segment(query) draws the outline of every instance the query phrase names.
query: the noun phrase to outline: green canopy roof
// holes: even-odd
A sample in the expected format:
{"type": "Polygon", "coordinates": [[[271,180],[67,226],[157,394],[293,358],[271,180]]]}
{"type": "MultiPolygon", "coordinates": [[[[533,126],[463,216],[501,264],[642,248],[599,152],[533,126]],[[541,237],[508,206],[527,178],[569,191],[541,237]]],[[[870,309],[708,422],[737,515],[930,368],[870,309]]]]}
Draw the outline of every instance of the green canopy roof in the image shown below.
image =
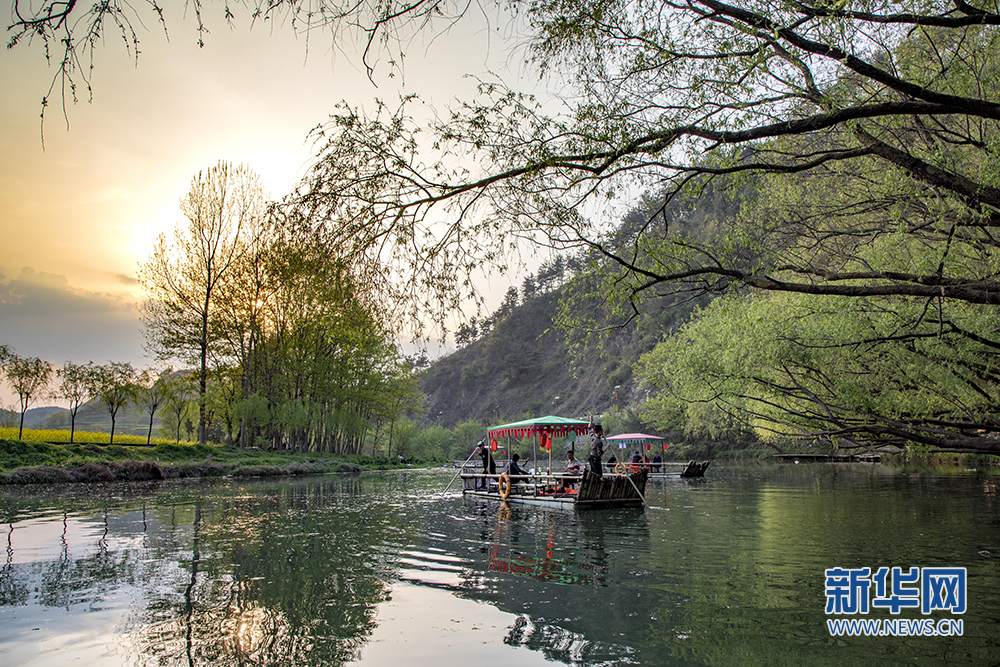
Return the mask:
{"type": "Polygon", "coordinates": [[[589,428],[589,423],[585,421],[570,419],[551,415],[492,427],[488,428],[488,438],[509,437],[521,437],[532,436],[542,433],[555,437],[565,437],[570,435],[585,434],[589,428]]]}

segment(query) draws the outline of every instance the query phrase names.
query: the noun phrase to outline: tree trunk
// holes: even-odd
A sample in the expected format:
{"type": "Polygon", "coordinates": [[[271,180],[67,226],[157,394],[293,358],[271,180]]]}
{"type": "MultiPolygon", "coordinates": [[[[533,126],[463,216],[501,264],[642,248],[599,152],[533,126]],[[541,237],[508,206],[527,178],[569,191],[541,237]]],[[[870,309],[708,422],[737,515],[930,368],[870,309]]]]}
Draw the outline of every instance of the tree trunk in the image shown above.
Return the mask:
{"type": "Polygon", "coordinates": [[[207,365],[208,331],[210,292],[206,291],[202,316],[202,325],[200,345],[199,403],[199,416],[198,435],[200,444],[207,444],[206,410],[207,382],[207,365]]]}

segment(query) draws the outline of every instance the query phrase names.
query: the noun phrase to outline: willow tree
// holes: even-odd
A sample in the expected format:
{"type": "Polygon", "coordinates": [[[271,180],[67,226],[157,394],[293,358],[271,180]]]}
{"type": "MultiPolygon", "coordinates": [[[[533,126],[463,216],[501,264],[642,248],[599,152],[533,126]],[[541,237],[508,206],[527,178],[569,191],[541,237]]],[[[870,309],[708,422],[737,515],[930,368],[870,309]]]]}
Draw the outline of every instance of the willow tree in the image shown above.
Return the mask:
{"type": "Polygon", "coordinates": [[[107,410],[111,420],[110,444],[112,444],[116,428],[117,415],[123,407],[136,400],[138,387],[137,382],[138,378],[135,368],[128,362],[110,362],[103,365],[93,365],[88,367],[88,375],[87,379],[88,393],[95,399],[107,410]]]}
{"type": "MultiPolygon", "coordinates": [[[[669,2],[601,1],[524,4],[534,32],[533,50],[540,67],[575,81],[575,95],[564,115],[502,86],[481,86],[481,96],[436,123],[420,124],[411,97],[370,117],[347,107],[323,129],[324,147],[312,177],[299,193],[298,204],[311,215],[344,220],[344,239],[377,270],[390,245],[404,284],[443,305],[465,286],[468,265],[491,261],[523,236],[594,250],[604,282],[596,289],[625,321],[641,312],[643,298],[683,290],[709,294],[748,289],[867,300],[870,309],[892,308],[923,336],[935,313],[938,327],[977,345],[975,364],[991,366],[1000,342],[993,329],[963,325],[985,318],[950,316],[949,307],[994,308],[1000,298],[994,228],[1000,224],[998,30],[1000,15],[992,4],[906,2],[871,4],[669,2]],[[718,234],[695,239],[678,224],[676,201],[695,209],[706,189],[760,190],[739,212],[719,221],[718,234]],[[661,203],[626,234],[611,226],[606,203],[646,189],[661,203]],[[427,155],[427,144],[441,151],[439,161],[427,155]]],[[[997,450],[991,434],[1000,430],[989,401],[979,410],[918,413],[872,413],[864,429],[946,447],[997,450]]],[[[979,390],[989,393],[994,387],[988,371],[979,390]]],[[[845,347],[865,343],[843,339],[845,347]]]]}
{"type": "Polygon", "coordinates": [[[76,364],[68,361],[56,372],[60,380],[58,389],[54,392],[55,396],[67,402],[71,425],[70,443],[74,443],[75,431],[75,420],[80,409],[89,397],[88,379],[92,373],[93,362],[86,364],[76,364]]]}
{"type": "Polygon", "coordinates": [[[626,269],[622,289],[633,295],[672,283],[714,289],[737,283],[761,288],[850,295],[885,293],[994,303],[998,293],[990,272],[953,276],[893,270],[842,270],[790,257],[770,265],[747,263],[745,254],[725,254],[663,239],[670,220],[651,219],[628,242],[614,247],[602,235],[610,221],[600,215],[584,218],[588,206],[646,187],[672,195],[712,178],[744,173],[809,174],[833,165],[844,170],[889,170],[926,201],[940,197],[964,233],[984,240],[997,221],[1000,193],[995,182],[995,122],[1000,117],[995,60],[999,14],[967,4],[900,2],[877,14],[854,7],[762,2],[737,7],[709,0],[685,3],[604,0],[527,4],[539,65],[576,81],[577,100],[564,115],[550,115],[532,99],[498,86],[482,86],[482,96],[441,121],[422,126],[416,122],[411,98],[370,118],[346,108],[325,127],[320,159],[298,200],[311,213],[341,220],[344,239],[376,262],[392,247],[396,270],[416,266],[422,294],[448,296],[447,288],[461,288],[471,259],[490,262],[516,237],[545,234],[549,241],[589,245],[626,269]],[[442,160],[432,162],[423,147],[434,141],[442,160]],[[450,169],[456,153],[475,159],[450,169]]]}
{"type": "Polygon", "coordinates": [[[149,348],[161,360],[176,358],[196,364],[199,370],[198,400],[199,404],[199,442],[206,443],[206,419],[205,408],[210,356],[221,335],[213,325],[217,310],[215,300],[220,286],[238,260],[243,247],[238,240],[243,229],[255,223],[264,213],[264,194],[257,175],[244,165],[235,166],[225,161],[193,177],[189,194],[181,200],[181,209],[188,222],[175,228],[172,241],[160,234],[148,261],[140,266],[139,277],[147,296],[142,313],[149,348]]]}
{"type": "Polygon", "coordinates": [[[51,379],[53,370],[50,363],[35,357],[21,357],[17,355],[9,348],[5,347],[5,360],[4,371],[6,375],[8,385],[14,393],[18,395],[20,415],[18,439],[22,438],[24,417],[32,402],[43,396],[51,379]]]}

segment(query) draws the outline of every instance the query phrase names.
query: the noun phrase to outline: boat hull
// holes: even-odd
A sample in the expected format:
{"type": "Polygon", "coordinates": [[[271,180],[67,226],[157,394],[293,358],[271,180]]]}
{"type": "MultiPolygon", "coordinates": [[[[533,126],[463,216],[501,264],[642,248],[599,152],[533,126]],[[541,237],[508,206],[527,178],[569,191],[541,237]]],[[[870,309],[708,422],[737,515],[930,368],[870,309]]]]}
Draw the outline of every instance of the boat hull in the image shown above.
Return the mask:
{"type": "Polygon", "coordinates": [[[607,474],[599,478],[585,471],[582,477],[548,476],[529,477],[510,485],[510,493],[505,497],[501,496],[498,485],[493,482],[499,477],[473,473],[463,473],[463,493],[468,496],[485,499],[541,506],[573,508],[593,508],[643,505],[645,501],[643,496],[648,478],[648,470],[624,474],[607,474]],[[571,484],[573,488],[566,488],[571,484]]]}

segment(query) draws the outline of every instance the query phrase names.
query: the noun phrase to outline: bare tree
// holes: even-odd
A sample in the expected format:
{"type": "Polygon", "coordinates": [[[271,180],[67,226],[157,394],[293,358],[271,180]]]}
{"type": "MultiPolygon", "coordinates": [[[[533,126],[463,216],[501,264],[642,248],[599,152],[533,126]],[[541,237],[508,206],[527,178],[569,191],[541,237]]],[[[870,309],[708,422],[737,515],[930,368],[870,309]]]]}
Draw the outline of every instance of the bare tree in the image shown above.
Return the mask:
{"type": "Polygon", "coordinates": [[[221,162],[216,166],[194,177],[189,194],[181,201],[181,208],[187,219],[187,224],[175,228],[172,243],[163,234],[159,237],[149,260],[140,267],[139,276],[148,298],[142,312],[149,347],[160,360],[179,358],[197,364],[199,371],[199,442],[206,443],[206,424],[205,403],[210,355],[221,334],[213,325],[217,310],[215,300],[221,284],[239,258],[242,248],[238,240],[242,229],[263,215],[264,195],[257,176],[247,166],[221,162]]]}

